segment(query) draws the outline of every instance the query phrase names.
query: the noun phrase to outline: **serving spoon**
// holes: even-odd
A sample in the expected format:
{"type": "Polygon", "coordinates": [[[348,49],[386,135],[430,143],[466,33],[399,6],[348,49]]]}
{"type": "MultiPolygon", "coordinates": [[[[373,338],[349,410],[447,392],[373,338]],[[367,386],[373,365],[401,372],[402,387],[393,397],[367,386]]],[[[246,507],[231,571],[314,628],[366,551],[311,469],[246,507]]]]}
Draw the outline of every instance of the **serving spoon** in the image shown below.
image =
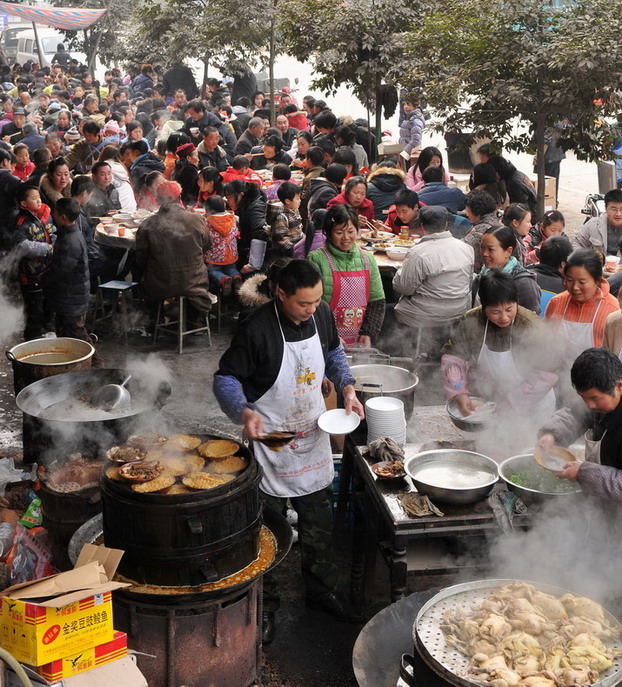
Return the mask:
{"type": "Polygon", "coordinates": [[[133,375],[129,375],[121,384],[107,384],[98,389],[92,397],[90,403],[93,406],[106,411],[110,411],[121,406],[129,406],[131,399],[130,392],[124,387],[131,379],[133,375]]]}

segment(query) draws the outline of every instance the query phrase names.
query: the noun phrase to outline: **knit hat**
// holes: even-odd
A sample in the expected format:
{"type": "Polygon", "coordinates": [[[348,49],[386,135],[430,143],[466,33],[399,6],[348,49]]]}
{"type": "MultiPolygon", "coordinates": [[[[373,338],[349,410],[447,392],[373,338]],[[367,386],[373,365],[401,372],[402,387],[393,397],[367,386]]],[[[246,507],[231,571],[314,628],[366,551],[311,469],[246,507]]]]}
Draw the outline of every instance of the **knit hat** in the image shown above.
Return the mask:
{"type": "Polygon", "coordinates": [[[172,202],[176,200],[181,196],[182,188],[176,181],[165,181],[158,186],[156,194],[158,202],[172,202]]]}
{"type": "Polygon", "coordinates": [[[78,130],[74,126],[65,132],[64,139],[68,144],[75,143],[80,140],[81,136],[78,130]]]}
{"type": "Polygon", "coordinates": [[[106,122],[103,129],[104,133],[108,132],[114,134],[120,134],[120,128],[118,122],[114,120],[109,120],[111,121],[106,122]]]}
{"type": "Polygon", "coordinates": [[[56,112],[61,110],[62,108],[59,102],[55,101],[52,101],[48,107],[48,113],[56,112]]]}
{"type": "Polygon", "coordinates": [[[196,149],[193,143],[190,142],[180,145],[175,151],[176,154],[181,157],[187,157],[191,155],[196,149]]]}
{"type": "Polygon", "coordinates": [[[27,114],[25,109],[20,107],[15,107],[13,110],[13,115],[25,115],[27,114]]]}

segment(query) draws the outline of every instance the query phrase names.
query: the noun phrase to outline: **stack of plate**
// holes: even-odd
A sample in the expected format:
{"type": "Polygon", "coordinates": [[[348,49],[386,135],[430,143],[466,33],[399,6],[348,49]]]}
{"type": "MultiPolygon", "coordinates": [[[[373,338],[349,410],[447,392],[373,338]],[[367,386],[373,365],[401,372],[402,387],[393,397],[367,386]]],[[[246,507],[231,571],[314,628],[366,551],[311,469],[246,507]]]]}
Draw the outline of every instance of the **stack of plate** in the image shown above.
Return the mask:
{"type": "Polygon", "coordinates": [[[398,444],[402,445],[406,443],[406,424],[403,401],[393,397],[380,397],[371,398],[365,402],[365,412],[368,430],[368,444],[372,441],[380,437],[392,437],[398,444]]]}

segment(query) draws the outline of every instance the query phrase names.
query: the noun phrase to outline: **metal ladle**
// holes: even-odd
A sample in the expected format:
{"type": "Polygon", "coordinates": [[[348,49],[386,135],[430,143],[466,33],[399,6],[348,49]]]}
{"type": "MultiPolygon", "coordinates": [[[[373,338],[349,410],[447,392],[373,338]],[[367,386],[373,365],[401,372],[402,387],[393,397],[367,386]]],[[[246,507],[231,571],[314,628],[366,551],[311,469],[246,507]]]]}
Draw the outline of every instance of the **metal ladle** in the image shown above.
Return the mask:
{"type": "Polygon", "coordinates": [[[129,375],[121,384],[108,384],[101,387],[92,397],[90,403],[93,406],[106,411],[110,411],[121,406],[129,406],[131,399],[131,395],[125,386],[131,379],[133,375],[129,375]]]}

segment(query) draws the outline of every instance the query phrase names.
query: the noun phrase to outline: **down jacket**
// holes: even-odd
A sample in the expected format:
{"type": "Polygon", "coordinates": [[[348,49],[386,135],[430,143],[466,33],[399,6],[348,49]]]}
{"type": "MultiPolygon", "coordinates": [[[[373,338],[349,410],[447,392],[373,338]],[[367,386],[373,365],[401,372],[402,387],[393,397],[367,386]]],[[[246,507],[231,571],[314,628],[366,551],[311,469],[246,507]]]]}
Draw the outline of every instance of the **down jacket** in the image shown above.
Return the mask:
{"type": "Polygon", "coordinates": [[[400,136],[399,141],[404,147],[404,152],[409,154],[415,149],[420,147],[422,142],[422,135],[425,124],[424,116],[421,109],[417,108],[407,115],[406,115],[400,126],[400,136]]]}
{"type": "Polygon", "coordinates": [[[368,176],[367,198],[373,203],[374,209],[374,218],[381,220],[386,221],[389,209],[394,203],[395,197],[399,191],[405,187],[405,182],[406,174],[401,170],[396,168],[380,167],[368,176]]]}
{"type": "Polygon", "coordinates": [[[73,317],[79,317],[85,314],[88,308],[90,285],[90,277],[87,246],[84,236],[77,223],[64,227],[57,227],[57,237],[49,265],[40,276],[40,281],[44,289],[46,300],[50,308],[58,314],[73,317]]]}

